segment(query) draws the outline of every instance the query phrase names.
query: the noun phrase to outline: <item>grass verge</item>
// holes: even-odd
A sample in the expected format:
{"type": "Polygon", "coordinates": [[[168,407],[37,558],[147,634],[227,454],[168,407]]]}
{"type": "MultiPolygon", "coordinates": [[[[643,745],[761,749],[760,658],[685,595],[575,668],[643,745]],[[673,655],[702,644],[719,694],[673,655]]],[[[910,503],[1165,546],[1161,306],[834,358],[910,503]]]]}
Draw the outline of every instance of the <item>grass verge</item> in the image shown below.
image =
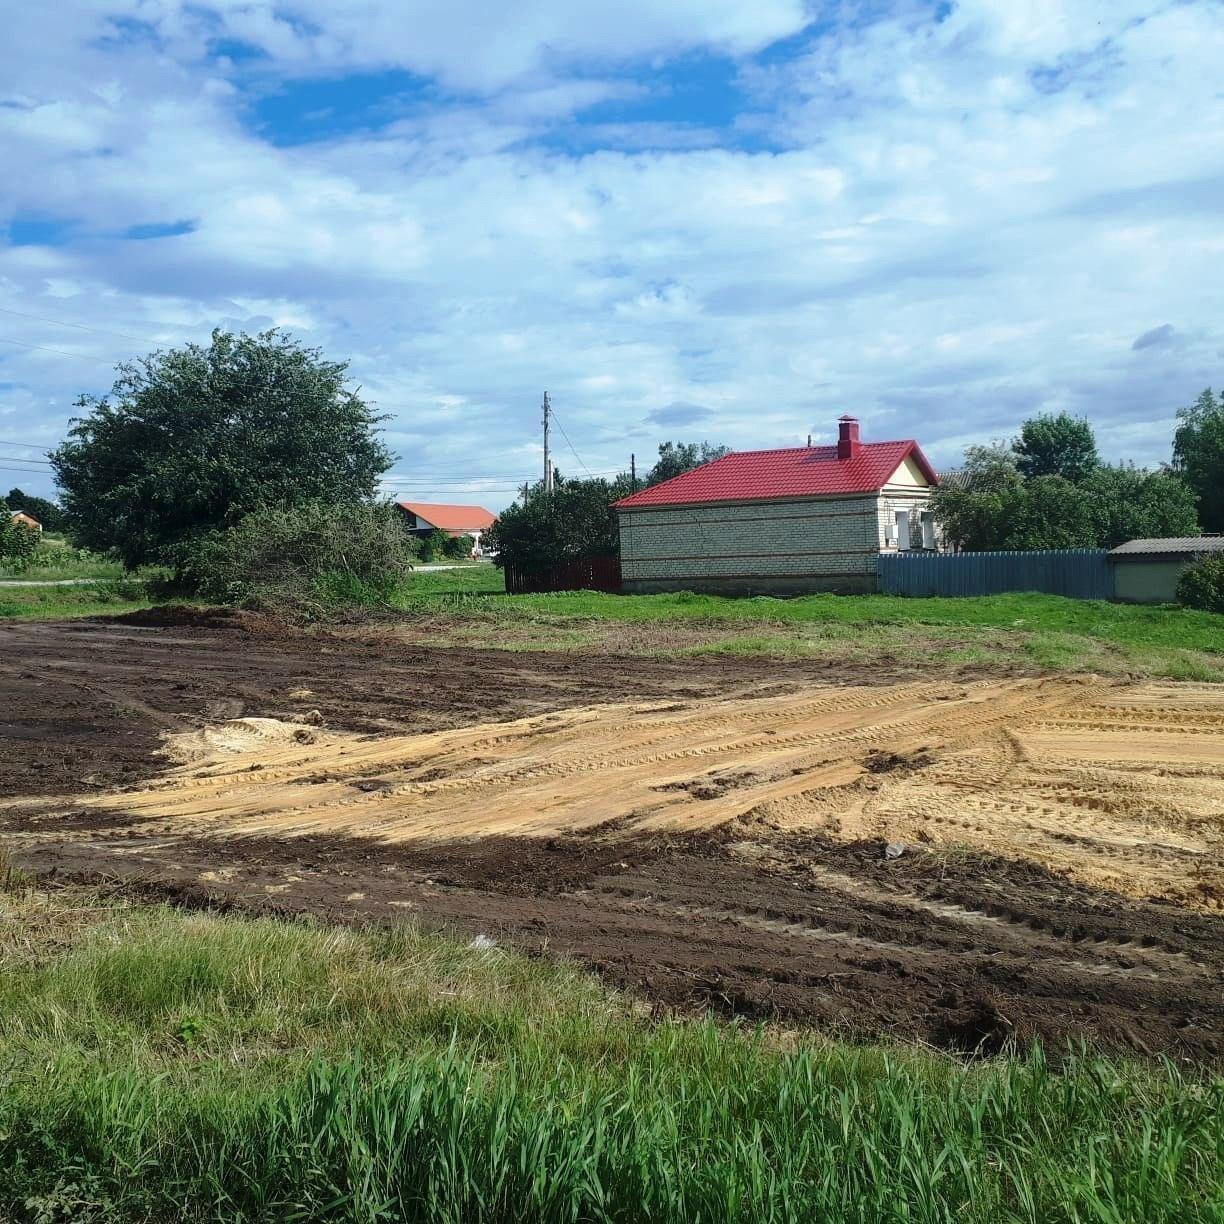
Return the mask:
{"type": "Polygon", "coordinates": [[[994,664],[1224,682],[1224,616],[1171,607],[1151,607],[1032,594],[914,599],[878,595],[732,598],[684,593],[624,597],[586,591],[512,597],[500,592],[500,572],[486,571],[417,575],[399,591],[394,601],[408,623],[426,625],[430,634],[465,644],[531,649],[606,647],[643,653],[711,653],[840,659],[994,664]]]}
{"type": "Polygon", "coordinates": [[[1204,1073],[1079,1055],[1053,1070],[1039,1053],[966,1066],[912,1048],[867,1046],[682,1020],[656,1022],[579,971],[427,935],[411,927],[367,933],[103,902],[87,893],[28,891],[0,900],[0,1215],[29,1220],[381,1220],[872,1221],[1218,1221],[1224,1211],[1224,1083],[1204,1073]]]}

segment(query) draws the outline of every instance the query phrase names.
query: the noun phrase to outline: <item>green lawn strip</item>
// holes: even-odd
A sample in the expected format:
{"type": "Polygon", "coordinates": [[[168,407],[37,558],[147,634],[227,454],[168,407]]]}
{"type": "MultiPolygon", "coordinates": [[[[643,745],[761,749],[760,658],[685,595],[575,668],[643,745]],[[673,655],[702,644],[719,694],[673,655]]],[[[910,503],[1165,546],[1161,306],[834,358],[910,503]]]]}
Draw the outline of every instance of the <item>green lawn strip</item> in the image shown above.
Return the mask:
{"type": "Polygon", "coordinates": [[[411,927],[377,933],[112,905],[73,894],[25,894],[0,901],[0,1216],[17,1219],[148,1220],[302,1220],[981,1221],[1218,1221],[1224,1208],[1224,1085],[1202,1072],[1079,1054],[1054,1071],[1038,1052],[969,1067],[902,1045],[862,1045],[691,1021],[654,1022],[577,970],[428,936],[411,927]]]}
{"type": "Polygon", "coordinates": [[[456,580],[447,572],[416,576],[401,590],[395,604],[407,617],[464,619],[476,626],[471,640],[515,649],[564,647],[564,626],[585,621],[593,625],[686,625],[696,639],[686,649],[644,642],[643,651],[801,656],[812,654],[864,655],[872,649],[886,649],[905,657],[946,657],[951,661],[1003,659],[1018,665],[1054,670],[1087,670],[1224,682],[1224,617],[1177,608],[1136,606],[1032,594],[960,598],[905,599],[900,597],[815,595],[790,599],[763,597],[737,599],[688,593],[620,596],[588,591],[519,596],[498,593],[499,572],[491,569],[456,580]]]}
{"type": "Polygon", "coordinates": [[[49,619],[114,614],[148,607],[157,602],[139,582],[119,581],[76,586],[20,587],[0,587],[0,619],[49,619]]]}

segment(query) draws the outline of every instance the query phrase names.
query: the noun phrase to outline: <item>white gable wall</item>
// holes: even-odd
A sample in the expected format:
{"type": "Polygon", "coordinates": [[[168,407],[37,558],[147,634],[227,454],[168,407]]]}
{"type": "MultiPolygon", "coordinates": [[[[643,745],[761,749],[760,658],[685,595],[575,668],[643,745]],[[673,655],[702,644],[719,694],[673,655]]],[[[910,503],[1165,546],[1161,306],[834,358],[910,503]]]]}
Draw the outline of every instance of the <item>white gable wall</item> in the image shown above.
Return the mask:
{"type": "Polygon", "coordinates": [[[921,512],[928,508],[931,485],[913,458],[909,456],[902,463],[881,490],[877,500],[878,522],[878,551],[897,551],[895,523],[898,512],[908,513],[910,522],[910,548],[919,548],[922,544],[921,512]]]}

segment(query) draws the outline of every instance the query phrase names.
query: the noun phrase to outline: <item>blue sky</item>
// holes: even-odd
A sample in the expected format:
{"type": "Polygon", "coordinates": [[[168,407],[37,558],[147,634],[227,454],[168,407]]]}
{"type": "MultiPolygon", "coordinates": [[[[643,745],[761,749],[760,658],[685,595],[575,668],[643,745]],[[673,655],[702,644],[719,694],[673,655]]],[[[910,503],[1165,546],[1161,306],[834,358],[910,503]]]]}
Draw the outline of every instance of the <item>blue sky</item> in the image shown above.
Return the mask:
{"type": "Polygon", "coordinates": [[[43,450],[61,439],[77,395],[106,391],[115,362],[159,346],[207,338],[212,328],[284,327],[350,363],[354,379],[389,415],[389,439],[400,456],[386,490],[414,497],[504,504],[540,468],[539,401],[547,388],[578,457],[558,438],[562,467],[605,473],[649,457],[664,438],[707,439],[746,449],[830,438],[843,411],[860,415],[866,437],[917,436],[939,466],[955,463],[964,445],[1014,433],[1024,415],[1064,409],[1090,418],[1106,455],[1155,465],[1167,458],[1175,410],[1224,378],[1224,9],[1218,0],[987,0],[850,3],[799,0],[625,0],[614,4],[475,0],[65,0],[14,12],[0,61],[0,487],[51,488],[43,450]]]}

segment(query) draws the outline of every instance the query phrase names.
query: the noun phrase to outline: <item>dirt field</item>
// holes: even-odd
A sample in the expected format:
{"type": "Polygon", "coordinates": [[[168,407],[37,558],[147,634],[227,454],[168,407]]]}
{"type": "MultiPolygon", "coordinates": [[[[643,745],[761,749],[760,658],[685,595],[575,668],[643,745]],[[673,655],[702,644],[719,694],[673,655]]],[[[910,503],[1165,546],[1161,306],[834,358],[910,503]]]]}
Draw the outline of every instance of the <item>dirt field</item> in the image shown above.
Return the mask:
{"type": "Polygon", "coordinates": [[[1209,1057],[1224,1054],[1224,687],[874,670],[838,675],[816,665],[728,659],[670,661],[426,648],[284,633],[238,619],[226,625],[24,624],[0,627],[0,835],[30,869],[74,879],[108,879],[186,900],[362,920],[410,915],[577,957],[656,1002],[913,1036],[955,1048],[1078,1035],[1129,1048],[1209,1057]]]}

